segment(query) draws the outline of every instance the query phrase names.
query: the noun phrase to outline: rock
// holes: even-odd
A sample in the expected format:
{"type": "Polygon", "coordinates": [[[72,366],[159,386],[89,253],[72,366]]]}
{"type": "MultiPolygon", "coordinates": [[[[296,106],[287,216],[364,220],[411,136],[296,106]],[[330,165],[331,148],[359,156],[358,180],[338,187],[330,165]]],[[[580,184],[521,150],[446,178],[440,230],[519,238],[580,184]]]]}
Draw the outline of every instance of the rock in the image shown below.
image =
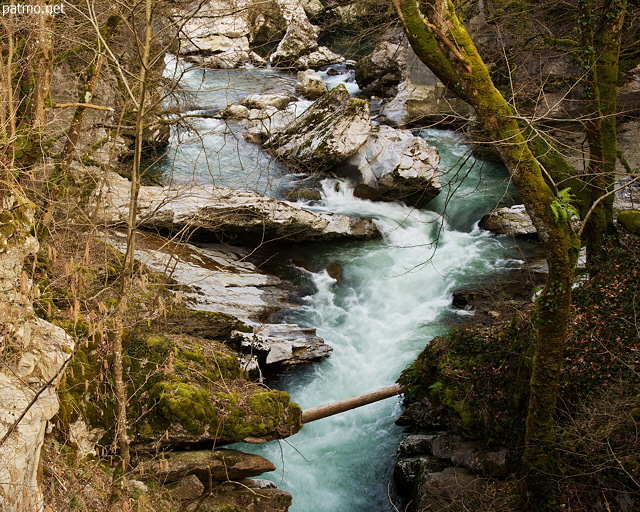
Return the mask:
{"type": "Polygon", "coordinates": [[[263,489],[276,488],[276,485],[272,482],[268,480],[264,479],[251,479],[249,483],[248,481],[247,483],[250,487],[254,487],[259,489],[263,489]]]}
{"type": "Polygon", "coordinates": [[[316,26],[311,25],[303,11],[303,17],[293,19],[288,26],[284,36],[271,56],[269,60],[272,66],[285,67],[293,67],[296,60],[300,57],[311,53],[318,49],[317,34],[316,26]]]}
{"type": "Polygon", "coordinates": [[[139,494],[147,494],[149,491],[149,487],[143,482],[139,480],[126,480],[126,484],[129,491],[139,494]]]}
{"type": "Polygon", "coordinates": [[[284,94],[251,94],[241,100],[241,105],[242,105],[250,109],[264,109],[268,107],[274,107],[278,110],[282,110],[286,108],[293,99],[290,95],[284,94]]]}
{"type": "Polygon", "coordinates": [[[255,324],[253,333],[236,333],[243,338],[242,345],[244,352],[258,355],[260,360],[266,365],[294,365],[322,359],[330,355],[332,348],[316,335],[316,329],[300,327],[294,324],[255,324]]]}
{"type": "Polygon", "coordinates": [[[268,138],[287,129],[295,121],[296,117],[293,112],[280,110],[274,112],[265,110],[261,111],[262,115],[255,117],[253,115],[247,124],[247,128],[242,133],[243,138],[248,141],[261,144],[265,143],[268,138]]]}
{"type": "Polygon", "coordinates": [[[484,216],[481,220],[479,225],[484,229],[499,234],[503,234],[511,236],[532,235],[538,234],[530,218],[525,209],[524,205],[513,205],[515,206],[499,208],[484,216]]]}
{"type": "Polygon", "coordinates": [[[295,61],[294,68],[305,70],[309,68],[317,69],[325,65],[334,64],[344,61],[344,58],[339,54],[333,52],[325,46],[321,46],[316,50],[306,55],[302,55],[295,61]]]}
{"type": "MultiPolygon", "coordinates": [[[[188,40],[194,38],[208,38],[214,35],[220,35],[230,38],[239,38],[251,33],[246,13],[249,1],[245,0],[216,0],[203,3],[196,12],[188,13],[188,17],[184,17],[185,21],[180,34],[181,50],[184,53],[190,50],[189,44],[196,45],[188,40]]],[[[179,15],[184,13],[175,13],[179,15]]]]}
{"type": "Polygon", "coordinates": [[[636,210],[626,210],[618,213],[617,219],[618,223],[624,227],[628,232],[635,234],[640,234],[640,211],[636,210]]]}
{"type": "Polygon", "coordinates": [[[367,139],[371,131],[371,124],[369,118],[369,103],[363,100],[351,98],[346,88],[341,84],[315,102],[286,130],[275,135],[266,142],[266,147],[271,148],[274,154],[299,171],[322,172],[344,161],[358,150],[367,139]]]}
{"type": "Polygon", "coordinates": [[[194,499],[200,497],[204,493],[205,487],[198,477],[194,474],[189,474],[180,480],[178,483],[171,487],[170,493],[174,498],[182,501],[194,499]]]}
{"type": "Polygon", "coordinates": [[[486,450],[479,442],[467,440],[457,435],[448,433],[439,436],[432,442],[432,454],[439,458],[449,460],[458,466],[461,466],[472,471],[488,476],[500,478],[506,477],[510,471],[509,451],[505,448],[494,451],[486,450]]]}
{"type": "Polygon", "coordinates": [[[481,479],[468,470],[460,468],[447,468],[440,472],[429,473],[425,475],[417,486],[415,498],[415,502],[411,505],[411,510],[417,511],[428,510],[431,512],[446,512],[450,510],[453,503],[462,496],[477,489],[481,483],[481,479]]]}
{"type": "Polygon", "coordinates": [[[357,185],[363,185],[377,191],[378,198],[390,200],[400,199],[410,206],[423,207],[441,191],[439,165],[440,159],[438,151],[420,137],[415,136],[409,131],[399,130],[386,126],[377,126],[361,148],[334,170],[335,175],[347,177],[357,185]]]}
{"type": "Polygon", "coordinates": [[[432,450],[433,442],[440,436],[437,434],[410,434],[398,445],[398,452],[401,454],[405,454],[409,455],[414,454],[433,454],[432,450]]]}
{"type": "Polygon", "coordinates": [[[249,119],[249,108],[243,105],[232,104],[226,107],[220,114],[222,118],[227,119],[249,119]]]}
{"type": "Polygon", "coordinates": [[[369,56],[362,58],[356,65],[356,79],[364,94],[393,99],[381,107],[379,120],[390,124],[402,126],[422,120],[431,120],[435,121],[459,119],[461,115],[468,118],[473,112],[470,106],[447,92],[446,88],[426,66],[420,61],[411,48],[402,30],[392,29],[385,34],[383,39],[369,56]]]}
{"type": "Polygon", "coordinates": [[[228,510],[251,512],[286,512],[291,504],[292,500],[291,494],[285,491],[273,488],[259,489],[237,487],[232,490],[218,490],[212,495],[203,501],[189,505],[186,510],[189,512],[217,512],[228,510]]]}
{"type": "Polygon", "coordinates": [[[459,418],[451,414],[447,408],[442,406],[436,406],[430,401],[428,397],[424,397],[420,401],[411,403],[395,423],[402,426],[412,425],[416,428],[431,431],[449,429],[462,430],[462,425],[459,418]]]}
{"type": "Polygon", "coordinates": [[[393,29],[384,35],[384,40],[377,45],[371,54],[360,59],[355,66],[355,75],[356,81],[364,94],[368,96],[373,95],[384,97],[394,96],[397,91],[397,85],[402,81],[406,64],[407,49],[403,43],[405,33],[400,29],[393,29]]]}
{"type": "Polygon", "coordinates": [[[300,0],[300,4],[301,4],[305,12],[310,19],[317,17],[325,11],[325,7],[320,0],[300,0]]]}
{"type": "Polygon", "coordinates": [[[325,94],[328,90],[326,85],[320,76],[314,71],[308,68],[307,70],[298,72],[298,76],[297,77],[298,81],[295,86],[295,91],[307,98],[314,100],[325,94]]]}
{"type": "MultiPolygon", "coordinates": [[[[258,355],[263,371],[267,365],[292,365],[316,361],[329,355],[332,350],[316,333],[315,328],[304,328],[294,324],[272,324],[263,322],[272,312],[288,306],[286,285],[277,277],[261,273],[248,259],[249,250],[217,244],[201,248],[185,244],[170,243],[156,235],[139,233],[135,257],[157,272],[164,272],[166,268],[172,268],[171,279],[183,286],[182,295],[196,311],[183,321],[189,329],[180,328],[182,332],[211,339],[221,338],[237,340],[235,348],[248,355],[258,355]]],[[[113,246],[124,252],[125,242],[124,234],[112,233],[101,235],[113,246]]]]}
{"type": "Polygon", "coordinates": [[[214,69],[233,69],[252,62],[252,53],[242,50],[228,50],[230,51],[223,52],[213,55],[208,56],[196,55],[192,55],[184,58],[188,61],[203,67],[214,69]]]}
{"type": "Polygon", "coordinates": [[[0,447],[0,508],[8,510],[43,510],[44,505],[38,477],[41,451],[48,422],[58,411],[59,403],[56,391],[64,368],[74,348],[74,340],[63,330],[35,316],[31,302],[31,282],[23,272],[24,259],[38,251],[38,242],[31,234],[34,227],[34,205],[15,194],[9,189],[0,199],[0,329],[3,334],[4,364],[0,368],[0,439],[9,434],[0,447]],[[18,425],[14,427],[23,413],[18,425]]]}
{"type": "Polygon", "coordinates": [[[434,457],[429,455],[414,456],[402,457],[398,459],[394,467],[393,477],[400,494],[410,496],[414,493],[417,485],[419,485],[420,481],[426,474],[440,472],[446,468],[446,464],[434,457]]]}
{"type": "Polygon", "coordinates": [[[210,477],[216,481],[235,480],[260,475],[266,472],[275,470],[275,466],[269,461],[263,457],[230,449],[217,449],[213,450],[199,450],[176,452],[167,452],[154,459],[141,462],[135,469],[140,479],[155,479],[163,484],[179,481],[190,475],[195,475],[201,482],[208,482],[210,477]]]}
{"type": "MultiPolygon", "coordinates": [[[[327,214],[317,214],[304,210],[300,204],[272,199],[253,192],[213,186],[183,187],[161,187],[141,186],[139,195],[138,226],[155,230],[174,231],[187,230],[220,241],[258,245],[270,240],[297,242],[326,241],[353,239],[371,239],[380,236],[374,224],[366,219],[327,214]]],[[[93,195],[93,203],[96,207],[97,221],[107,225],[125,225],[129,204],[130,184],[128,180],[109,172],[95,189],[93,195]]]]}

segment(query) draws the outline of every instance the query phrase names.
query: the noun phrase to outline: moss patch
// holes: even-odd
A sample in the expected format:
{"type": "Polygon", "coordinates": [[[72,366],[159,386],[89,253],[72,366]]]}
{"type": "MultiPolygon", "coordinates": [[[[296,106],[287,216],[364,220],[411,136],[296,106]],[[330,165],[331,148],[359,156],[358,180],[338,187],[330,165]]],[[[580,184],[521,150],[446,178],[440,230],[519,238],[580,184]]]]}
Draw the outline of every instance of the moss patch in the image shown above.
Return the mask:
{"type": "Polygon", "coordinates": [[[635,234],[640,234],[640,211],[634,210],[627,210],[619,212],[617,219],[620,224],[629,232],[635,234]]]}

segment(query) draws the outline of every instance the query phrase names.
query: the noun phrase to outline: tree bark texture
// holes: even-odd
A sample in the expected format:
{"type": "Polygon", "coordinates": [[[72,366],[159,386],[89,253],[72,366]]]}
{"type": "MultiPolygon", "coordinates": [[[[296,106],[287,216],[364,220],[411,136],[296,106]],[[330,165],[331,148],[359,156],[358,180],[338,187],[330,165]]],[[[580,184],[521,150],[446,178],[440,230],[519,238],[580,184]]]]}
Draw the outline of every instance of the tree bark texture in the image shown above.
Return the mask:
{"type": "Polygon", "coordinates": [[[549,276],[537,304],[536,344],[530,384],[530,396],[523,463],[527,487],[523,509],[540,512],[555,509],[557,471],[554,454],[555,428],[553,419],[563,358],[563,351],[569,319],[572,284],[580,243],[567,218],[559,218],[553,211],[562,205],[546,178],[513,109],[494,85],[487,68],[470,37],[458,19],[452,2],[448,0],[427,0],[421,3],[422,13],[415,0],[393,0],[399,16],[414,52],[454,93],[474,107],[478,120],[495,145],[508,169],[537,230],[549,264],[549,276]]]}

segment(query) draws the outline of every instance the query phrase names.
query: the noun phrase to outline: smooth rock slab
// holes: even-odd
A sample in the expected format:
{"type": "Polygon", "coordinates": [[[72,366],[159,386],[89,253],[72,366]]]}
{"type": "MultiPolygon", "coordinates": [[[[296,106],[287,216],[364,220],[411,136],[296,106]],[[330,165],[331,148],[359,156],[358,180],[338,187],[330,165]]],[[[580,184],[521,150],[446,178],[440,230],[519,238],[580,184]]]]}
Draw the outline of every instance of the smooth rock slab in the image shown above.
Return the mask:
{"type": "Polygon", "coordinates": [[[190,475],[194,475],[204,482],[208,482],[210,477],[216,481],[225,481],[257,476],[267,472],[275,470],[275,466],[268,460],[258,455],[249,454],[231,449],[173,452],[164,453],[152,460],[141,462],[136,468],[139,478],[154,478],[163,483],[175,482],[181,480],[190,475]]]}
{"type": "MultiPolygon", "coordinates": [[[[274,199],[252,192],[221,187],[203,185],[196,187],[163,187],[141,186],[139,195],[138,222],[139,227],[172,232],[191,232],[198,231],[201,236],[206,233],[212,238],[211,242],[221,242],[256,245],[273,240],[288,242],[334,241],[353,239],[372,239],[379,236],[378,230],[370,220],[330,214],[316,214],[305,210],[298,204],[274,199]]],[[[114,173],[106,174],[92,196],[98,222],[109,225],[125,225],[129,207],[130,182],[114,173]]]]}

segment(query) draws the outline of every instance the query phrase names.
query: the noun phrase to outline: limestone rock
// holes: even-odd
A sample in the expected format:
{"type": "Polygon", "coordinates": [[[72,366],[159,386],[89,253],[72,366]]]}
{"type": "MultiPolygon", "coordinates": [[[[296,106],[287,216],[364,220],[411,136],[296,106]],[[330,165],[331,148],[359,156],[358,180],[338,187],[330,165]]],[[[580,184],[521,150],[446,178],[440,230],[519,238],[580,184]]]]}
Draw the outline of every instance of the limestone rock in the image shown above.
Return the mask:
{"type": "MultiPolygon", "coordinates": [[[[250,120],[246,123],[247,127],[242,133],[243,138],[248,141],[262,144],[272,136],[285,130],[296,120],[295,114],[287,110],[280,110],[275,112],[269,111],[268,115],[264,115],[256,117],[252,116],[250,120]]],[[[267,109],[264,109],[261,113],[267,114],[267,109]]]]}
{"type": "Polygon", "coordinates": [[[196,503],[192,504],[187,507],[187,512],[218,512],[222,510],[242,510],[248,512],[286,512],[293,501],[290,493],[276,488],[267,488],[265,489],[237,487],[226,491],[216,489],[216,493],[209,497],[201,503],[196,503]]]}
{"type": "Polygon", "coordinates": [[[34,221],[35,205],[10,193],[1,198],[0,207],[2,222],[0,237],[0,329],[3,334],[3,364],[0,368],[0,439],[9,434],[0,448],[0,508],[8,510],[42,510],[44,506],[38,479],[40,456],[48,421],[57,413],[59,405],[56,389],[62,372],[74,347],[74,341],[62,329],[36,317],[31,304],[31,283],[23,274],[24,259],[38,250],[37,240],[30,234],[34,221]],[[34,396],[43,386],[44,390],[32,404],[34,396]],[[16,422],[25,413],[15,428],[16,422]]]}
{"type": "Polygon", "coordinates": [[[290,95],[284,94],[251,94],[241,100],[241,105],[242,105],[250,109],[264,109],[268,107],[274,107],[278,110],[282,110],[286,108],[293,99],[290,95]]]}
{"type": "Polygon", "coordinates": [[[253,333],[238,333],[243,339],[242,345],[246,352],[253,353],[264,359],[264,365],[294,365],[322,359],[330,355],[332,348],[316,335],[316,329],[300,327],[294,324],[261,324],[255,325],[253,333]]]}
{"type": "Polygon", "coordinates": [[[273,150],[274,154],[298,170],[316,172],[322,172],[344,161],[358,150],[367,139],[371,131],[371,124],[369,118],[369,103],[363,100],[351,98],[344,85],[339,85],[326,94],[309,107],[286,131],[277,134],[269,139],[265,145],[273,150]]]}
{"type": "Polygon", "coordinates": [[[303,10],[303,16],[293,19],[288,26],[285,35],[278,45],[275,51],[270,57],[270,62],[272,66],[291,67],[300,56],[309,54],[318,49],[317,34],[316,27],[309,22],[303,10]]]}
{"type": "Polygon", "coordinates": [[[398,459],[394,467],[393,477],[399,492],[404,495],[412,495],[423,477],[428,474],[442,472],[447,466],[435,456],[422,454],[422,455],[405,456],[398,459]]]}
{"type": "Polygon", "coordinates": [[[515,206],[499,208],[484,216],[480,222],[480,227],[498,234],[503,234],[511,236],[530,235],[536,234],[537,232],[530,218],[525,209],[524,205],[513,205],[515,206]]]}
{"type": "Polygon", "coordinates": [[[441,191],[439,165],[440,159],[438,151],[423,139],[414,135],[409,131],[397,130],[387,126],[377,126],[360,149],[334,170],[337,175],[348,177],[358,185],[364,185],[375,190],[380,199],[399,199],[411,206],[423,207],[441,191]]]}
{"type": "Polygon", "coordinates": [[[183,478],[171,488],[170,492],[173,497],[181,501],[194,499],[200,497],[203,493],[205,489],[204,485],[196,475],[192,474],[183,478]]]}
{"type": "MultiPolygon", "coordinates": [[[[213,240],[256,245],[274,239],[293,242],[327,241],[351,239],[371,239],[379,235],[372,221],[338,215],[310,213],[295,203],[280,201],[252,192],[212,186],[186,187],[161,187],[141,186],[139,197],[139,227],[168,231],[197,230],[202,234],[207,233],[213,240]]],[[[109,172],[94,192],[94,204],[98,207],[97,216],[99,222],[110,225],[125,225],[129,203],[129,181],[109,172]]]]}
{"type": "Polygon", "coordinates": [[[295,86],[295,91],[307,98],[314,100],[325,94],[328,90],[326,85],[320,76],[314,71],[308,68],[307,70],[298,72],[297,79],[298,81],[295,86]]]}
{"type": "Polygon", "coordinates": [[[468,440],[453,434],[445,434],[437,437],[433,442],[432,447],[433,455],[441,459],[446,459],[451,461],[455,464],[484,475],[501,478],[507,476],[510,470],[509,457],[509,451],[505,448],[493,451],[484,449],[480,443],[468,440]]]}
{"type": "Polygon", "coordinates": [[[360,59],[355,66],[355,77],[358,84],[364,94],[385,97],[393,96],[397,91],[396,87],[402,81],[406,64],[406,48],[403,43],[403,31],[398,29],[393,29],[385,35],[385,39],[377,45],[371,54],[360,59]]]}
{"type": "Polygon", "coordinates": [[[176,11],[175,16],[186,21],[183,25],[179,34],[180,48],[180,54],[186,54],[199,52],[210,53],[239,49],[248,50],[248,41],[247,36],[250,32],[250,27],[247,12],[249,0],[216,0],[202,4],[195,12],[176,11]]]}
{"type": "MultiPolygon", "coordinates": [[[[235,338],[239,341],[235,348],[248,355],[259,355],[262,368],[272,364],[283,365],[300,364],[321,359],[329,355],[332,349],[317,336],[315,328],[303,328],[295,324],[272,324],[261,321],[275,310],[279,310],[287,306],[287,290],[279,278],[260,272],[258,268],[247,260],[249,250],[219,244],[210,244],[204,247],[169,242],[155,235],[139,233],[135,257],[157,272],[164,272],[167,267],[172,269],[171,278],[183,287],[182,295],[196,311],[188,320],[191,334],[208,338],[222,336],[229,339],[235,338]],[[251,327],[251,332],[233,332],[235,322],[217,327],[208,311],[241,319],[245,327],[251,327]]],[[[116,248],[124,251],[125,239],[123,233],[102,233],[103,238],[116,248]]]]}
{"type": "Polygon", "coordinates": [[[344,61],[344,58],[339,54],[332,52],[328,47],[322,46],[308,54],[300,56],[295,62],[294,67],[304,70],[310,68],[317,69],[325,65],[334,64],[344,61]]]}
{"type": "Polygon", "coordinates": [[[412,454],[433,454],[432,449],[433,443],[439,436],[436,434],[410,434],[398,445],[398,453],[411,455],[412,454]]]}
{"type": "Polygon", "coordinates": [[[233,480],[260,475],[266,472],[275,470],[275,466],[268,460],[258,455],[249,454],[231,449],[218,449],[214,450],[199,450],[176,452],[167,452],[156,458],[142,462],[137,466],[138,478],[148,479],[153,478],[162,483],[167,483],[179,481],[190,475],[195,475],[203,482],[207,482],[210,474],[213,480],[220,481],[233,480]]]}

